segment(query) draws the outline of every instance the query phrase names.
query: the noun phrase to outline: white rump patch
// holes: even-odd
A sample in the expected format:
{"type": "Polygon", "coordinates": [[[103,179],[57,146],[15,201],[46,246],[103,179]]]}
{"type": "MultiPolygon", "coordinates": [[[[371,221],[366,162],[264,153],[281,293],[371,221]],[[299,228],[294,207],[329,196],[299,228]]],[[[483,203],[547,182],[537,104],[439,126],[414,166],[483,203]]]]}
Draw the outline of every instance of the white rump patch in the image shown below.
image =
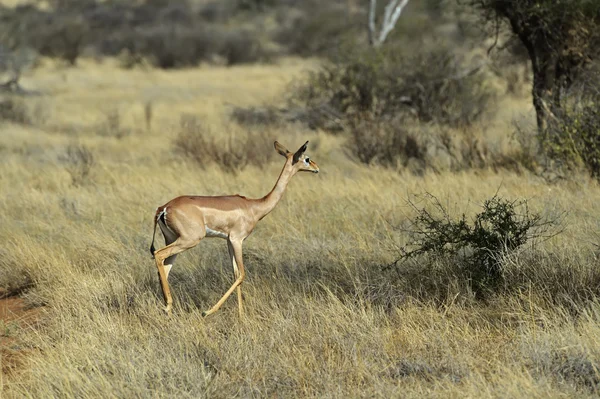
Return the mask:
{"type": "Polygon", "coordinates": [[[205,226],[206,233],[206,237],[215,237],[227,239],[227,234],[224,233],[216,230],[211,229],[207,226],[205,226]]]}
{"type": "Polygon", "coordinates": [[[167,208],[165,207],[159,214],[157,218],[157,222],[166,238],[168,235],[169,240],[172,242],[176,240],[178,236],[177,235],[167,224],[167,208]]]}

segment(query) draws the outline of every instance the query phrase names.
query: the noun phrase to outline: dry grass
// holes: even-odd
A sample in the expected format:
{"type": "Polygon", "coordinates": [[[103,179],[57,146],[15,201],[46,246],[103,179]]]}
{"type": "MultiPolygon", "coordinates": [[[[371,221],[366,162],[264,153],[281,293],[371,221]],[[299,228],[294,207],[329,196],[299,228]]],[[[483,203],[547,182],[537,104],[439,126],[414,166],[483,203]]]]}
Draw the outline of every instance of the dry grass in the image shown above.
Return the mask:
{"type": "MultiPolygon", "coordinates": [[[[179,258],[170,276],[176,306],[173,316],[165,317],[154,264],[148,253],[154,207],[177,195],[238,193],[256,198],[271,189],[282,165],[278,156],[263,167],[249,166],[233,176],[210,164],[203,169],[177,155],[173,148],[181,114],[192,113],[217,132],[227,124],[225,103],[247,106],[276,101],[288,81],[311,64],[294,61],[278,65],[186,70],[177,72],[121,70],[109,63],[98,65],[84,62],[76,69],[61,69],[49,63],[23,80],[23,85],[48,94],[27,100],[27,107],[45,106],[45,118],[30,125],[5,124],[0,126],[0,205],[3,215],[0,227],[0,287],[16,292],[20,283],[30,288],[22,294],[31,306],[44,305],[41,327],[18,329],[16,346],[29,351],[18,372],[0,376],[1,397],[267,397],[592,397],[598,394],[600,358],[600,315],[597,247],[600,213],[598,184],[583,178],[550,185],[535,176],[484,171],[415,175],[354,163],[345,156],[343,137],[304,131],[293,125],[270,133],[291,149],[310,139],[309,155],[319,164],[322,174],[295,176],[281,204],[260,225],[244,246],[248,275],[244,285],[247,316],[239,321],[232,297],[216,315],[203,320],[200,313],[213,304],[233,281],[223,240],[206,240],[179,258]],[[484,303],[474,300],[465,283],[456,279],[448,265],[427,263],[425,259],[386,269],[407,237],[393,227],[407,223],[415,215],[406,198],[428,190],[457,213],[474,214],[484,200],[497,193],[506,198],[528,198],[533,211],[545,213],[568,211],[565,233],[505,259],[508,289],[484,303]],[[74,185],[71,174],[61,158],[74,141],[94,154],[93,170],[85,184],[74,185]],[[98,133],[109,104],[119,109],[119,127],[131,133],[122,137],[98,133]],[[146,129],[145,104],[152,103],[152,130],[146,129]]],[[[510,120],[487,123],[489,140],[501,140],[510,120]]]]}

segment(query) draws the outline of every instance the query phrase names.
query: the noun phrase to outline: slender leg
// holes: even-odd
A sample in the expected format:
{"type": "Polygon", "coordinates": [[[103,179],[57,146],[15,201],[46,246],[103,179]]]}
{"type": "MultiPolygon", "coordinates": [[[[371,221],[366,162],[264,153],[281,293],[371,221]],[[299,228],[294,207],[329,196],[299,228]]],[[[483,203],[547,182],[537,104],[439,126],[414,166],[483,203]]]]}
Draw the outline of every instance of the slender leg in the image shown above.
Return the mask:
{"type": "Polygon", "coordinates": [[[181,239],[180,237],[172,243],[163,248],[155,251],[155,260],[158,271],[159,279],[166,305],[165,311],[170,314],[172,307],[172,298],[167,279],[168,272],[171,265],[165,266],[164,264],[164,260],[172,256],[182,252],[196,245],[197,242],[186,241],[181,239]]]}
{"type": "MultiPolygon", "coordinates": [[[[242,282],[245,276],[245,272],[243,264],[242,255],[242,240],[236,241],[229,241],[234,253],[234,257],[238,267],[239,271],[239,275],[233,284],[230,288],[216,304],[210,309],[202,313],[202,316],[207,316],[217,311],[222,305],[225,301],[232,293],[242,282]]],[[[241,299],[240,302],[241,305],[241,299]]]]}
{"type": "MultiPolygon", "coordinates": [[[[233,266],[234,272],[234,277],[236,281],[239,277],[239,270],[235,258],[234,250],[232,245],[229,239],[227,241],[228,249],[231,261],[233,266]]],[[[241,283],[237,287],[238,308],[240,317],[243,317],[243,307],[242,298],[241,283]]]]}
{"type": "MultiPolygon", "coordinates": [[[[177,254],[175,254],[170,256],[164,260],[164,266],[163,266],[165,271],[166,277],[168,280],[169,273],[173,266],[177,256],[177,254]]],[[[177,238],[173,238],[165,236],[165,241],[166,245],[172,244],[176,239],[177,238]]]]}

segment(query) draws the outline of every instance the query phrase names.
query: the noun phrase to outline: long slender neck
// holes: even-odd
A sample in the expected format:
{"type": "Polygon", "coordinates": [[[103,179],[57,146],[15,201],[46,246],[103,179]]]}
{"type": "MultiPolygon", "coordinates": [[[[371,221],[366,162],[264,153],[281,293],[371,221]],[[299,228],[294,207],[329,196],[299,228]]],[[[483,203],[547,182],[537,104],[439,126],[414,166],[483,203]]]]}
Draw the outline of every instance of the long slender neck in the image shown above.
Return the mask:
{"type": "Polygon", "coordinates": [[[258,200],[259,205],[257,215],[259,220],[263,218],[273,210],[282,197],[293,174],[293,169],[287,160],[273,189],[264,197],[258,200]]]}

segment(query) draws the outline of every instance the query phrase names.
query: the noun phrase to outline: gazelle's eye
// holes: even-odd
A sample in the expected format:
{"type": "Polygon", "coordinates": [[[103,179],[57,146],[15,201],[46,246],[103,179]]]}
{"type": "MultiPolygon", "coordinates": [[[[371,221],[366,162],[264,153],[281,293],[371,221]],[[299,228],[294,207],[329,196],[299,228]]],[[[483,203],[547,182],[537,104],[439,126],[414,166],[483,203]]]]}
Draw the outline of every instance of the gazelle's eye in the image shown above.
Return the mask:
{"type": "Polygon", "coordinates": [[[308,164],[310,162],[310,158],[306,157],[308,158],[305,158],[305,162],[308,164]]]}

